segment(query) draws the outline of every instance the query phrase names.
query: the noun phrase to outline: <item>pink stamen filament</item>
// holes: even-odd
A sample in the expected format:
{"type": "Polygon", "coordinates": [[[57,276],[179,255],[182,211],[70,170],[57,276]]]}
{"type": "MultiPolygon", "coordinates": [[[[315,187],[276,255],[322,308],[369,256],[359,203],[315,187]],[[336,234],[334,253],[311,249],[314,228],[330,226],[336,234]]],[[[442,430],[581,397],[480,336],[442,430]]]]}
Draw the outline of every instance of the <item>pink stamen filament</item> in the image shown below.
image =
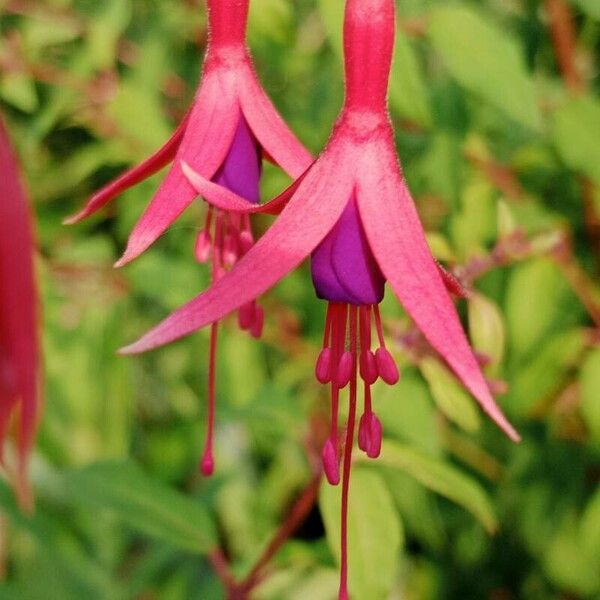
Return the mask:
{"type": "Polygon", "coordinates": [[[350,381],[350,397],[348,419],[344,452],[342,491],[341,524],[341,560],[340,577],[339,600],[348,600],[348,588],[347,584],[348,574],[348,545],[347,532],[349,487],[350,481],[351,461],[356,415],[357,377],[357,307],[351,305],[350,310],[350,351],[353,357],[352,374],[350,381]]]}
{"type": "Polygon", "coordinates": [[[382,323],[378,305],[374,305],[373,308],[378,339],[380,347],[385,348],[385,342],[382,323]]]}
{"type": "Polygon", "coordinates": [[[210,338],[209,363],[208,386],[207,428],[204,451],[200,463],[200,469],[203,475],[210,476],[214,471],[214,457],[213,453],[215,412],[216,402],[216,358],[218,334],[218,322],[212,324],[210,338]]]}

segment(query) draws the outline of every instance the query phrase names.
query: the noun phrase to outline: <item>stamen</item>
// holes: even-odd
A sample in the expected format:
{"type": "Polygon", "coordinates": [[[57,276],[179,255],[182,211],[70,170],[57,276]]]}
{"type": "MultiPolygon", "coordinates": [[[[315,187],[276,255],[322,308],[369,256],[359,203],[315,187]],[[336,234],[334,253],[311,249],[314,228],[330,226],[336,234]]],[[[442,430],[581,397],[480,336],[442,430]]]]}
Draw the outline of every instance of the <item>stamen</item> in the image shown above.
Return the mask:
{"type": "Polygon", "coordinates": [[[331,324],[333,310],[330,304],[328,304],[327,308],[323,342],[323,346],[316,363],[315,370],[316,379],[322,384],[326,384],[330,382],[332,376],[331,372],[332,352],[329,346],[330,342],[331,324]]]}
{"type": "Polygon", "coordinates": [[[262,336],[262,334],[264,323],[264,310],[259,306],[255,302],[255,311],[254,322],[250,329],[250,333],[253,338],[258,339],[262,336]]]}
{"type": "Polygon", "coordinates": [[[392,356],[386,348],[378,348],[375,354],[379,374],[385,383],[389,385],[393,385],[397,383],[399,379],[399,371],[392,356]]]}
{"type": "Polygon", "coordinates": [[[238,324],[241,330],[249,330],[253,325],[255,320],[256,312],[256,303],[254,300],[247,303],[240,308],[238,312],[238,324]]]}
{"type": "Polygon", "coordinates": [[[347,584],[348,572],[348,541],[347,537],[348,507],[351,461],[356,415],[357,369],[357,306],[350,306],[350,352],[353,358],[350,385],[350,397],[348,419],[344,452],[341,518],[341,558],[339,600],[348,600],[348,588],[347,584]]]}
{"type": "Polygon", "coordinates": [[[212,239],[209,231],[205,229],[199,232],[195,242],[194,253],[196,258],[199,263],[203,263],[207,262],[209,258],[211,253],[212,239]]]}
{"type": "Polygon", "coordinates": [[[374,305],[375,322],[380,346],[375,353],[378,371],[382,379],[389,385],[393,385],[399,381],[399,372],[393,358],[387,349],[385,343],[382,324],[378,305],[374,305]]]}
{"type": "Polygon", "coordinates": [[[208,391],[207,424],[207,428],[204,451],[200,463],[200,470],[204,476],[208,476],[212,475],[214,471],[214,460],[213,453],[214,431],[215,412],[216,396],[216,359],[218,332],[218,322],[212,324],[211,328],[209,358],[208,391]]]}
{"type": "Polygon", "coordinates": [[[361,347],[359,364],[360,368],[360,375],[363,380],[370,385],[374,383],[378,376],[378,371],[375,356],[371,349],[371,323],[370,306],[364,306],[359,308],[359,316],[360,346],[361,347]]]}
{"type": "Polygon", "coordinates": [[[350,381],[352,374],[353,357],[350,351],[345,351],[342,355],[339,362],[337,369],[336,376],[336,382],[337,386],[341,389],[345,387],[350,381]]]}

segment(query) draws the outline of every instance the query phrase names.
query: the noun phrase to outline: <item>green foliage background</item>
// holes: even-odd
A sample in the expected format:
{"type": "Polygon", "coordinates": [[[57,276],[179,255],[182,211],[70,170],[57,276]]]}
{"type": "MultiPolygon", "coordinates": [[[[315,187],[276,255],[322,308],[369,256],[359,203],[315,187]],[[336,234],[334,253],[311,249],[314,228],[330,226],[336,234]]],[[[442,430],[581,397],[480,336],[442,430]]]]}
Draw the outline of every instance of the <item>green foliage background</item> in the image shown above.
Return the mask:
{"type": "MultiPolygon", "coordinates": [[[[44,313],[46,405],[32,470],[38,510],[31,518],[19,513],[7,486],[0,487],[0,598],[38,600],[154,598],[164,600],[223,598],[222,588],[206,557],[218,545],[226,551],[236,577],[245,576],[311,475],[311,463],[329,406],[312,375],[325,308],[314,297],[306,269],[289,277],[263,301],[268,316],[264,344],[254,343],[232,325],[225,328],[219,355],[217,475],[207,482],[195,472],[203,438],[208,337],[204,331],[165,349],[137,358],[118,358],[114,352],[205,287],[208,274],[192,260],[194,233],[201,225],[203,206],[198,202],[150,251],[119,272],[112,269],[134,222],[158,185],[158,176],[126,193],[101,216],[69,229],[60,224],[100,185],[162,144],[193,98],[206,38],[204,4],[195,0],[0,0],[0,101],[22,160],[37,218],[44,313]]],[[[598,330],[598,226],[594,216],[600,214],[600,12],[597,0],[572,0],[577,38],[576,63],[585,85],[569,90],[559,73],[543,3],[536,0],[482,1],[404,0],[398,2],[399,27],[390,99],[404,169],[437,257],[469,276],[492,257],[492,267],[475,280],[476,295],[461,307],[475,347],[489,357],[488,375],[509,385],[499,400],[524,437],[515,447],[481,417],[473,402],[434,356],[416,357],[398,342],[395,349],[404,374],[398,386],[375,391],[386,434],[381,461],[355,463],[351,508],[351,584],[356,600],[460,598],[600,598],[600,354],[598,330]]],[[[257,69],[267,90],[297,135],[316,154],[323,145],[342,101],[341,0],[253,0],[249,34],[257,69]]],[[[337,586],[338,489],[322,488],[317,509],[277,556],[253,597],[259,600],[335,599],[337,586]]],[[[388,296],[383,309],[393,332],[409,326],[395,300],[388,296]]],[[[285,186],[285,176],[268,166],[264,180],[265,198],[285,186]]]]}

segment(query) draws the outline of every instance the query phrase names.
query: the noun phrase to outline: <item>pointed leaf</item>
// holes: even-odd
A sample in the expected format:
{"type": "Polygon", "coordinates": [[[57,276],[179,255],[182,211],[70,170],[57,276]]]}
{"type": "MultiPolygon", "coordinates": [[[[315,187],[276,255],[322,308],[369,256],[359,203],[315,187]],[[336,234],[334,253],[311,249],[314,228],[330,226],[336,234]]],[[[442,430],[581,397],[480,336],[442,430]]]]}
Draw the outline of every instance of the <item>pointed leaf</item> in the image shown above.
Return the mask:
{"type": "MultiPolygon", "coordinates": [[[[388,598],[397,574],[399,554],[403,538],[402,525],[397,511],[394,506],[390,493],[380,475],[364,468],[354,468],[351,476],[348,513],[348,561],[349,591],[352,598],[369,598],[369,600],[384,600],[388,598]]],[[[338,561],[340,556],[340,536],[341,492],[340,486],[330,486],[327,482],[323,482],[320,494],[319,505],[325,525],[327,540],[331,550],[338,561]]]]}
{"type": "Polygon", "coordinates": [[[532,129],[540,129],[541,121],[532,80],[525,68],[522,50],[514,40],[481,13],[462,5],[453,5],[433,10],[428,31],[429,39],[452,74],[462,85],[523,125],[532,129]]]}
{"type": "Polygon", "coordinates": [[[407,445],[386,439],[382,446],[382,452],[376,464],[383,466],[401,470],[407,473],[427,488],[453,501],[473,514],[490,533],[495,532],[499,526],[492,503],[486,491],[475,479],[451,465],[441,460],[422,453],[407,445]]]}
{"type": "Polygon", "coordinates": [[[83,504],[98,508],[110,510],[127,525],[151,537],[165,541],[190,552],[205,553],[211,550],[218,542],[214,526],[204,506],[197,501],[187,497],[149,477],[135,463],[115,461],[95,464],[67,476],[67,483],[74,497],[83,504]]]}

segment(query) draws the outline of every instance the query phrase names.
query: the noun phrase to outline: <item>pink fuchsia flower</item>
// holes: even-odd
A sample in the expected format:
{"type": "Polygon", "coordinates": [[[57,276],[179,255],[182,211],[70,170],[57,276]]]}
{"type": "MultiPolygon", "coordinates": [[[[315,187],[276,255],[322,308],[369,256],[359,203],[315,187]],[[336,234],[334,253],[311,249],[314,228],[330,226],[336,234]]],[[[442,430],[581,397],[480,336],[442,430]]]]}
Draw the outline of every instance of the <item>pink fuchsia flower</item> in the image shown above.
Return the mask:
{"type": "MultiPolygon", "coordinates": [[[[93,214],[121,193],[175,161],[150,204],[132,231],[124,254],[115,266],[123,266],[138,256],[157,240],[160,236],[197,197],[196,191],[181,171],[180,161],[184,161],[204,177],[226,187],[249,203],[258,204],[262,156],[273,161],[292,177],[299,177],[312,162],[312,157],[288,128],[269,100],[257,78],[246,43],[246,30],[249,0],[208,0],[209,38],[200,86],[192,108],[167,143],[144,162],[125,173],[97,192],[80,212],[65,221],[72,224],[93,214]]],[[[200,262],[210,261],[213,281],[219,279],[254,243],[249,216],[209,207],[204,227],[197,236],[194,253],[200,262]]],[[[217,347],[218,325],[215,321],[211,330],[208,387],[208,411],[206,445],[200,464],[203,474],[211,474],[214,467],[212,448],[215,406],[215,362],[217,347]]],[[[241,328],[250,332],[254,337],[260,337],[265,316],[254,298],[249,298],[240,308],[238,321],[241,328]]]]}
{"type": "Polygon", "coordinates": [[[31,494],[27,478],[27,461],[32,447],[38,420],[39,404],[39,370],[38,307],[33,264],[34,243],[30,216],[24,189],[21,182],[17,160],[12,151],[6,130],[0,119],[0,383],[0,461],[8,469],[3,452],[4,445],[13,416],[16,421],[16,435],[17,467],[15,477],[15,488],[21,505],[30,509],[32,502],[31,494]]]}
{"type": "Polygon", "coordinates": [[[433,348],[441,355],[485,411],[513,441],[520,438],[496,404],[465,335],[448,290],[457,291],[456,282],[440,268],[430,253],[418,215],[398,162],[386,99],[395,28],[393,0],[347,0],[344,32],[346,85],[345,103],[326,148],[306,173],[276,199],[262,206],[251,205],[183,163],[182,168],[198,192],[218,208],[241,214],[260,212],[280,215],[273,225],[229,273],[122,352],[128,354],[146,351],[170,342],[218,320],[264,292],[311,255],[312,275],[317,295],[328,301],[323,347],[316,364],[316,379],[330,385],[332,410],[331,434],[323,450],[324,469],[331,484],[339,481],[338,407],[340,390],[349,385],[349,408],[344,449],[342,499],[342,545],[340,598],[347,599],[347,507],[351,457],[356,419],[358,377],[364,385],[364,409],[359,423],[358,444],[371,458],[378,455],[381,443],[381,426],[372,408],[370,387],[377,378],[394,385],[400,375],[386,346],[378,308],[386,281],[433,348]],[[373,353],[371,335],[374,323],[378,348],[373,353]]]}

